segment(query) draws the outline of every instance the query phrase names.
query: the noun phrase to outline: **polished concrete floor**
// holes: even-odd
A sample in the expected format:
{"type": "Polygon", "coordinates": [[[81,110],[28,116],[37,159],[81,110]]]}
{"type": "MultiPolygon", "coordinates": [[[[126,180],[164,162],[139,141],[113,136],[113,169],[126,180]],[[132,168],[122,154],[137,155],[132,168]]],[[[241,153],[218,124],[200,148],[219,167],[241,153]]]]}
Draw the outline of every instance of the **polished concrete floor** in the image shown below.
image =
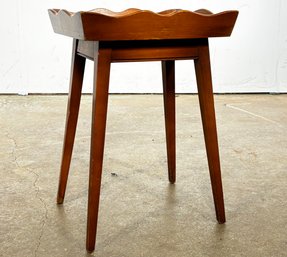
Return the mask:
{"type": "MultiPolygon", "coordinates": [[[[222,171],[226,206],[227,223],[221,226],[216,222],[211,191],[197,96],[193,95],[178,95],[177,100],[177,184],[169,185],[167,176],[162,95],[110,95],[99,221],[96,250],[91,256],[112,257],[173,257],[202,256],[219,257],[243,256],[254,257],[287,256],[287,95],[223,95],[215,96],[222,171]]],[[[91,104],[91,96],[83,96],[69,182],[64,205],[59,206],[55,203],[61,154],[67,96],[0,96],[0,256],[44,256],[55,257],[90,256],[85,250],[86,221],[91,104]]]]}

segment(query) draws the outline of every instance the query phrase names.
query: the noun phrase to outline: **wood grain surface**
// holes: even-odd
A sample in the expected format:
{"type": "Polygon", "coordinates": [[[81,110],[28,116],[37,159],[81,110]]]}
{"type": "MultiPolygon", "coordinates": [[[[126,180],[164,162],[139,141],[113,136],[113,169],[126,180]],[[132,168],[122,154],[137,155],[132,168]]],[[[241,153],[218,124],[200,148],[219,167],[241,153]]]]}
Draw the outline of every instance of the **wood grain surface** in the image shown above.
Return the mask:
{"type": "Polygon", "coordinates": [[[201,9],[193,12],[191,11],[176,9],[167,10],[157,13],[151,11],[132,8],[121,12],[115,12],[105,9],[96,9],[89,11],[82,11],[74,13],[64,10],[54,9],[50,9],[49,13],[53,28],[55,32],[78,39],[96,41],[123,40],[140,40],[163,39],[177,39],[219,37],[230,36],[237,18],[238,11],[227,11],[216,14],[204,9],[201,9]]]}

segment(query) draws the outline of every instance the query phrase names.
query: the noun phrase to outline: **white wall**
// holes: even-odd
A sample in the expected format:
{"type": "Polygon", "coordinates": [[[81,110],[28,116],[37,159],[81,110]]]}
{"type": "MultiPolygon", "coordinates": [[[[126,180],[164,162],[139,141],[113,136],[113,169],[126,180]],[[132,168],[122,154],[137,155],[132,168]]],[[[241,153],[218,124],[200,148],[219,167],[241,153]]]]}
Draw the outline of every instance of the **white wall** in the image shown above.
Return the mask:
{"type": "MultiPolygon", "coordinates": [[[[47,12],[47,8],[64,8],[71,11],[92,9],[102,7],[117,11],[132,7],[157,11],[173,8],[194,10],[201,8],[207,8],[214,12],[225,10],[234,9],[241,11],[231,38],[210,39],[214,92],[287,92],[287,0],[239,0],[235,1],[225,0],[218,1],[208,0],[129,0],[122,1],[114,0],[83,1],[77,0],[47,0],[43,1],[35,0],[10,0],[1,2],[0,31],[1,38],[0,75],[0,93],[62,93],[68,91],[71,48],[72,39],[53,33],[47,12]]],[[[160,66],[159,62],[148,62],[146,63],[129,63],[112,65],[110,92],[162,92],[160,66]]],[[[179,61],[176,65],[177,92],[196,92],[195,80],[192,61],[179,61]]],[[[84,85],[84,92],[92,92],[92,63],[88,62],[84,85]]]]}

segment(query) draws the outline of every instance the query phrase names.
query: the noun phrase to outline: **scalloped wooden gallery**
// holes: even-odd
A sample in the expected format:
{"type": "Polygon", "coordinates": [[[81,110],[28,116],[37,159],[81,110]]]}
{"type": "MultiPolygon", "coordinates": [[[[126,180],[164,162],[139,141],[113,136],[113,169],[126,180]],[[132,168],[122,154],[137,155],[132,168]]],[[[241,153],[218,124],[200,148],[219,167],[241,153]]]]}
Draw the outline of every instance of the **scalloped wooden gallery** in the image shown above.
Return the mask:
{"type": "Polygon", "coordinates": [[[238,13],[237,11],[227,11],[216,14],[204,9],[197,10],[193,12],[179,9],[168,10],[157,13],[132,8],[121,12],[115,12],[105,9],[96,9],[89,11],[72,12],[56,9],[50,9],[49,13],[54,32],[73,38],[73,42],[71,76],[62,159],[57,200],[57,204],[62,204],[64,200],[74,141],[78,117],[84,71],[86,59],[94,61],[94,78],[90,162],[86,248],[91,253],[95,248],[103,160],[109,86],[110,66],[112,62],[161,61],[162,65],[163,93],[165,118],[168,173],[169,183],[175,183],[176,177],[175,104],[175,60],[181,60],[194,59],[202,121],[208,162],[217,221],[221,223],[225,223],[225,214],[218,145],[211,74],[208,41],[208,37],[226,37],[231,35],[238,13]]]}

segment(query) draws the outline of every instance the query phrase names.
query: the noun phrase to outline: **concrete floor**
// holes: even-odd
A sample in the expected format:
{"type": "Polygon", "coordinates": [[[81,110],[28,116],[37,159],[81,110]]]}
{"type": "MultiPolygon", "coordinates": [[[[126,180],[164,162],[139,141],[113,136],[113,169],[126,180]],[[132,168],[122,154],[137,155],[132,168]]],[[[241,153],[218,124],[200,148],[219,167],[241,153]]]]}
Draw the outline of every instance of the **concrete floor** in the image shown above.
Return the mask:
{"type": "MultiPolygon", "coordinates": [[[[215,218],[199,111],[197,96],[181,95],[177,97],[177,182],[175,186],[168,185],[167,174],[162,96],[158,95],[110,95],[102,189],[96,250],[91,256],[118,257],[154,257],[217,256],[223,257],[238,256],[287,256],[287,109],[287,95],[216,95],[216,107],[227,220],[226,225],[218,225],[215,218]]],[[[59,207],[55,203],[62,144],[67,96],[0,96],[0,103],[0,256],[90,256],[85,250],[86,221],[91,103],[91,96],[83,96],[68,188],[64,205],[59,207]]]]}

